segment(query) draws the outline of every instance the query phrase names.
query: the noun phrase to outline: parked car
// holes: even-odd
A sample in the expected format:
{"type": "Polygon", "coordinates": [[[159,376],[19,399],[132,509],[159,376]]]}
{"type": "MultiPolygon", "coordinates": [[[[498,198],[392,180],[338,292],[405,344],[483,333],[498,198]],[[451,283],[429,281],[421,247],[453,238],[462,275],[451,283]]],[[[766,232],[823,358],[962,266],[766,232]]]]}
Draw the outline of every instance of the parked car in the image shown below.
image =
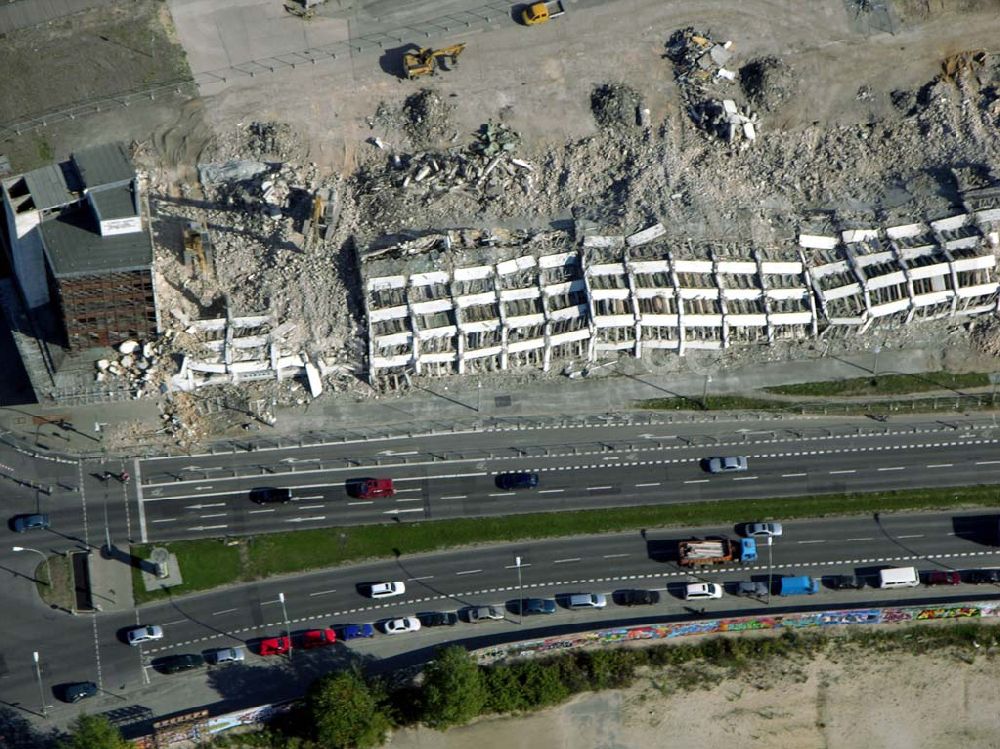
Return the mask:
{"type": "Polygon", "coordinates": [[[713,457],[706,460],[705,467],[708,472],[715,474],[727,472],[739,472],[748,470],[748,458],[741,456],[732,456],[730,457],[713,457]]]}
{"type": "Polygon", "coordinates": [[[838,590],[845,589],[861,589],[865,587],[865,583],[862,578],[854,575],[835,575],[825,579],[830,588],[838,590]]]}
{"type": "Polygon", "coordinates": [[[614,595],[615,602],[624,606],[647,605],[653,605],[659,603],[660,599],[660,593],[655,591],[636,589],[617,591],[614,595]]]}
{"type": "Polygon", "coordinates": [[[928,585],[957,585],[961,583],[961,577],[959,571],[947,571],[937,570],[926,573],[924,582],[928,585]]]}
{"type": "Polygon", "coordinates": [[[375,632],[374,627],[370,624],[367,623],[363,624],[352,624],[344,626],[342,632],[342,639],[346,641],[361,638],[370,638],[374,636],[375,632]]]}
{"type": "Polygon", "coordinates": [[[220,648],[208,651],[206,654],[209,662],[216,665],[229,662],[241,662],[245,660],[245,654],[243,648],[239,647],[232,647],[228,648],[220,648]]]}
{"type": "Polygon", "coordinates": [[[470,623],[477,623],[488,620],[501,620],[505,618],[502,610],[495,606],[489,605],[473,607],[469,609],[468,614],[470,623]]]}
{"type": "Polygon", "coordinates": [[[557,609],[555,601],[551,599],[531,598],[526,599],[520,599],[514,603],[514,609],[524,616],[532,615],[551,614],[555,614],[557,609]]]}
{"type": "Polygon", "coordinates": [[[755,522],[745,524],[744,529],[744,535],[748,537],[755,538],[780,537],[783,531],[781,523],[773,522],[755,522]]]}
{"type": "Polygon", "coordinates": [[[418,614],[418,618],[423,626],[431,627],[440,626],[451,626],[457,624],[458,620],[458,616],[453,612],[427,612],[418,614]]]}
{"type": "Polygon", "coordinates": [[[393,582],[386,582],[373,583],[368,586],[369,596],[376,599],[398,596],[404,594],[407,589],[403,581],[395,581],[393,582]]]}
{"type": "Polygon", "coordinates": [[[157,625],[149,625],[131,629],[127,633],[128,644],[133,646],[148,642],[162,639],[164,635],[162,628],[157,625]]]}
{"type": "Polygon", "coordinates": [[[260,656],[279,655],[286,654],[290,650],[291,644],[289,636],[281,636],[279,637],[265,638],[260,643],[260,656]]]}
{"type": "Polygon", "coordinates": [[[967,575],[968,582],[980,584],[987,583],[1000,583],[1000,569],[983,569],[970,571],[967,575]]]}
{"type": "Polygon", "coordinates": [[[528,472],[510,472],[497,475],[495,482],[497,487],[507,491],[529,489],[536,488],[539,484],[539,474],[528,472]]]}
{"type": "Polygon", "coordinates": [[[301,637],[301,648],[308,649],[322,647],[336,643],[336,635],[333,629],[326,629],[319,629],[309,630],[303,633],[301,637]]]}
{"type": "Polygon", "coordinates": [[[152,660],[152,665],[155,669],[163,673],[171,674],[199,667],[205,665],[205,659],[199,654],[174,654],[152,660]]]}
{"type": "Polygon", "coordinates": [[[686,586],[685,593],[685,600],[720,599],[723,594],[722,586],[716,583],[691,583],[686,586]]]}
{"type": "Polygon", "coordinates": [[[395,495],[395,490],[392,480],[387,478],[360,478],[358,479],[349,479],[344,485],[349,496],[363,499],[376,498],[389,498],[395,495]]]}
{"type": "Polygon", "coordinates": [[[421,629],[421,623],[415,616],[408,616],[386,621],[384,625],[385,633],[390,635],[395,634],[414,632],[421,629]]]}
{"type": "Polygon", "coordinates": [[[64,684],[56,690],[60,698],[64,701],[70,703],[75,703],[87,698],[95,696],[98,692],[98,688],[95,682],[86,681],[80,682],[64,684]]]}
{"type": "Polygon", "coordinates": [[[259,487],[250,490],[249,497],[253,502],[258,504],[287,503],[291,500],[292,494],[291,489],[286,488],[264,487],[259,487]]]}
{"type": "Polygon", "coordinates": [[[50,525],[49,515],[45,513],[37,513],[35,514],[25,514],[14,516],[11,520],[11,528],[16,532],[21,533],[33,530],[39,530],[48,529],[50,525]]]}
{"type": "Polygon", "coordinates": [[[744,597],[761,598],[766,597],[768,593],[768,587],[766,583],[762,582],[756,582],[740,581],[737,586],[737,594],[744,597]]]}
{"type": "Polygon", "coordinates": [[[600,594],[586,593],[588,594],[573,594],[568,596],[566,605],[570,609],[603,609],[607,603],[606,595],[600,594]]]}

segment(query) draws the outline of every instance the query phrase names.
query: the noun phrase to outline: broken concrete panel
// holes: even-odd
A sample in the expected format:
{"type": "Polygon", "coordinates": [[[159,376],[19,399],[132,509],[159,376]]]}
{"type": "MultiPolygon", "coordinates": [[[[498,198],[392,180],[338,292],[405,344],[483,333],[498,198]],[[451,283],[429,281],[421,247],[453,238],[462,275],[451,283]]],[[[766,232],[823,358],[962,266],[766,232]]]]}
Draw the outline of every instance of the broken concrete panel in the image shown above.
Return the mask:
{"type": "Polygon", "coordinates": [[[227,372],[227,366],[223,363],[208,362],[202,361],[198,361],[187,359],[187,369],[196,372],[223,373],[227,372]]]}
{"type": "Polygon", "coordinates": [[[756,133],[754,124],[751,122],[745,122],[742,124],[743,132],[744,136],[747,140],[752,141],[756,139],[756,133]]]}
{"type": "Polygon", "coordinates": [[[583,243],[583,247],[590,249],[615,249],[625,247],[625,237],[620,235],[603,236],[593,235],[584,236],[583,243]]]}
{"type": "Polygon", "coordinates": [[[490,277],[494,274],[494,270],[492,266],[475,266],[466,268],[456,268],[453,272],[454,279],[457,281],[466,281],[477,280],[490,277]]]}
{"type": "Polygon", "coordinates": [[[307,361],[304,365],[308,384],[311,396],[315,398],[322,394],[323,387],[319,372],[316,366],[307,361]]]}
{"type": "Polygon", "coordinates": [[[968,223],[970,218],[969,214],[960,214],[958,215],[930,222],[931,229],[939,232],[948,231],[953,231],[960,228],[968,223]]]}
{"type": "Polygon", "coordinates": [[[914,223],[885,228],[886,236],[890,239],[900,239],[918,236],[928,229],[923,223],[914,223]]]}
{"type": "Polygon", "coordinates": [[[631,235],[626,238],[626,243],[628,247],[636,247],[652,241],[666,234],[666,229],[661,223],[657,223],[641,231],[631,235]]]}
{"type": "Polygon", "coordinates": [[[801,247],[812,249],[822,249],[829,250],[833,249],[837,246],[838,242],[837,238],[817,235],[800,234],[798,242],[801,247]]]}
{"type": "Polygon", "coordinates": [[[842,238],[845,243],[857,243],[864,242],[868,240],[878,238],[878,229],[850,229],[842,232],[842,238]]]}

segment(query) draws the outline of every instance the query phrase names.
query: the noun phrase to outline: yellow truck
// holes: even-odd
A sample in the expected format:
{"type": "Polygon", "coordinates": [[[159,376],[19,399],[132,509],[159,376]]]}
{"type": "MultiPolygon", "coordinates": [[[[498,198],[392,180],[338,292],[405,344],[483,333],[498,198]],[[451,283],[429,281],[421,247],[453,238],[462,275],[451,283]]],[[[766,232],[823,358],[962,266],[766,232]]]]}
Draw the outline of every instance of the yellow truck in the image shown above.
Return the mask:
{"type": "Polygon", "coordinates": [[[522,13],[522,20],[525,25],[537,25],[548,22],[551,19],[563,15],[565,11],[562,0],[552,0],[548,2],[540,2],[534,3],[525,8],[522,13]]]}

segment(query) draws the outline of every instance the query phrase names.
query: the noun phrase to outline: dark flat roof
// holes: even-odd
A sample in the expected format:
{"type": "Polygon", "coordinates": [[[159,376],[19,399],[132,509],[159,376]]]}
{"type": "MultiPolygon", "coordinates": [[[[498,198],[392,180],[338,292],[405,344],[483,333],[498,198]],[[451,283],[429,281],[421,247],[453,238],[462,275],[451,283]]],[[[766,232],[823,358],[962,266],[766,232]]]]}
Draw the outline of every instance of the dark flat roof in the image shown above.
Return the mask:
{"type": "Polygon", "coordinates": [[[117,142],[88,148],[73,153],[72,158],[80,174],[84,184],[90,188],[118,183],[132,179],[134,175],[134,170],[122,143],[117,142]]]}
{"type": "Polygon", "coordinates": [[[62,167],[58,164],[43,167],[24,174],[24,178],[36,209],[43,210],[64,205],[79,199],[79,195],[74,195],[68,184],[62,167]]]}
{"type": "Polygon", "coordinates": [[[152,245],[146,231],[103,237],[99,234],[97,223],[88,207],[82,206],[75,210],[65,212],[42,223],[40,229],[46,253],[55,276],[60,277],[115,271],[131,270],[151,267],[153,259],[152,245]]]}
{"type": "Polygon", "coordinates": [[[100,220],[119,219],[138,215],[135,206],[131,184],[129,185],[96,191],[89,193],[98,212],[100,220]]]}

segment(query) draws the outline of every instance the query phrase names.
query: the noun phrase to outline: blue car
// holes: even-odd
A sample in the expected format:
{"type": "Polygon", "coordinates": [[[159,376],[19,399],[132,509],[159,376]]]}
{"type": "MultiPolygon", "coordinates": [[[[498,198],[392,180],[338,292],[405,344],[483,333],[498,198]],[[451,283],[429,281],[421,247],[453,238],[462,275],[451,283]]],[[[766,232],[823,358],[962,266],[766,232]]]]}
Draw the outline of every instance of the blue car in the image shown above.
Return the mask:
{"type": "Polygon", "coordinates": [[[511,472],[500,474],[496,477],[495,481],[496,487],[506,490],[532,489],[537,487],[539,483],[539,476],[537,473],[525,472],[511,472]]]}
{"type": "Polygon", "coordinates": [[[374,636],[375,632],[373,625],[369,624],[353,624],[344,626],[343,630],[342,639],[345,641],[360,638],[370,638],[374,636]]]}
{"type": "Polygon", "coordinates": [[[38,529],[44,530],[50,527],[49,515],[44,513],[34,514],[19,515],[12,518],[11,526],[14,531],[20,533],[38,529]]]}

